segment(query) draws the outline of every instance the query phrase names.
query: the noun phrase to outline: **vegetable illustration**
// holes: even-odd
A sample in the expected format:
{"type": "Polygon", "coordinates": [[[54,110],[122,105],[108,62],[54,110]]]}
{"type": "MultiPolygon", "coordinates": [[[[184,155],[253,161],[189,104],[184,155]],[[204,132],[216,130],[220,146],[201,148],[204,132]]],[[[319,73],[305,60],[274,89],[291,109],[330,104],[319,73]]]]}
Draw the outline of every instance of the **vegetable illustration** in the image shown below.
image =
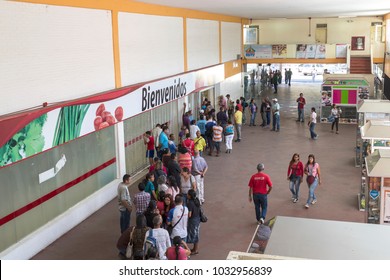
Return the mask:
{"type": "Polygon", "coordinates": [[[42,151],[45,143],[45,139],[42,135],[42,130],[43,126],[47,120],[47,114],[44,114],[39,117],[31,122],[22,129],[11,138],[4,146],[0,148],[0,166],[3,166],[33,155],[42,151]]]}
{"type": "Polygon", "coordinates": [[[123,110],[124,109],[120,106],[118,106],[115,111],[115,117],[119,123],[119,121],[122,121],[124,113],[123,110]]]}
{"type": "Polygon", "coordinates": [[[94,126],[95,130],[98,130],[107,127],[116,123],[117,122],[122,121],[123,117],[123,108],[119,105],[115,110],[115,118],[108,110],[107,111],[105,106],[102,102],[98,107],[96,111],[96,116],[94,120],[94,126]]]}
{"type": "MultiPolygon", "coordinates": [[[[61,108],[57,121],[53,143],[53,147],[69,141],[74,139],[80,136],[80,132],[83,121],[86,114],[88,110],[90,105],[77,105],[65,107],[61,108]]],[[[98,109],[99,111],[100,105],[98,109]]]]}

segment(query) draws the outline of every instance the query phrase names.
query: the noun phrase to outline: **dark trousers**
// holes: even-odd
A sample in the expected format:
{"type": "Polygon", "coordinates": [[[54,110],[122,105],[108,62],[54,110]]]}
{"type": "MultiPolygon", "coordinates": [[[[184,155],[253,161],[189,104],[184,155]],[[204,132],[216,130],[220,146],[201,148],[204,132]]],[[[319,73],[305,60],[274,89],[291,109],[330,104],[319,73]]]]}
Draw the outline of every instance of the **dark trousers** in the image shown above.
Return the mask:
{"type": "Polygon", "coordinates": [[[262,217],[265,221],[265,219],[267,211],[267,194],[262,194],[254,193],[253,196],[253,201],[255,206],[256,218],[259,222],[262,217]]]}

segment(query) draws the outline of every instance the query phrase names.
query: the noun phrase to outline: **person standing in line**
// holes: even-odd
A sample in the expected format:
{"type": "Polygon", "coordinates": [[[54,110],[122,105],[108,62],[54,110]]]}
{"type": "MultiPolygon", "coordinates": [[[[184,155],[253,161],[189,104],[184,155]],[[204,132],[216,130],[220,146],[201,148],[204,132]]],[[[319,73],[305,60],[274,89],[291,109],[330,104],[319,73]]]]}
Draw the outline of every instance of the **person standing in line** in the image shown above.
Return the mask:
{"type": "Polygon", "coordinates": [[[169,149],[169,139],[168,141],[169,130],[168,126],[164,126],[162,129],[162,132],[160,133],[159,140],[159,147],[158,156],[161,161],[162,158],[162,153],[161,151],[165,149],[169,149]]]}
{"type": "Polygon", "coordinates": [[[196,138],[196,132],[199,131],[200,131],[200,129],[196,123],[196,120],[192,120],[191,122],[190,129],[190,137],[192,140],[196,138]]]}
{"type": "Polygon", "coordinates": [[[213,145],[215,146],[216,150],[216,156],[218,157],[221,149],[220,145],[222,141],[223,128],[222,127],[220,121],[219,122],[218,120],[217,125],[213,126],[213,145]]]}
{"type": "Polygon", "coordinates": [[[201,113],[200,118],[197,122],[197,126],[199,127],[200,131],[201,134],[203,138],[205,138],[205,134],[206,128],[205,129],[206,121],[204,118],[204,115],[202,114],[201,113]]]}
{"type": "Polygon", "coordinates": [[[273,124],[272,122],[273,127],[272,127],[271,131],[274,131],[279,132],[280,130],[280,106],[278,102],[277,98],[273,98],[272,112],[273,118],[273,124]]]}
{"type": "Polygon", "coordinates": [[[177,147],[175,143],[175,137],[173,133],[172,132],[169,136],[168,141],[168,145],[170,154],[176,153],[177,151],[177,147]]]}
{"type": "Polygon", "coordinates": [[[318,134],[314,131],[316,124],[317,120],[316,119],[317,117],[316,110],[313,106],[311,109],[311,111],[310,120],[308,124],[309,126],[310,131],[311,139],[316,140],[318,138],[318,134]]]}
{"type": "Polygon", "coordinates": [[[195,179],[197,186],[198,193],[198,197],[201,203],[205,203],[204,194],[204,177],[208,169],[208,167],[207,163],[203,157],[201,157],[198,150],[195,150],[195,152],[193,160],[192,170],[192,174],[195,178],[195,179]]]}
{"type": "Polygon", "coordinates": [[[339,134],[338,129],[339,123],[339,119],[342,112],[340,108],[335,104],[333,104],[331,111],[331,116],[333,116],[334,120],[333,120],[331,128],[331,132],[333,133],[334,126],[336,126],[336,134],[339,134]]]}
{"type": "Polygon", "coordinates": [[[309,193],[307,201],[304,208],[308,209],[310,204],[314,205],[317,201],[317,198],[314,192],[317,187],[317,186],[321,184],[321,175],[320,168],[319,164],[315,161],[315,157],[312,153],[308,156],[308,160],[305,166],[305,167],[304,171],[307,176],[306,180],[309,188],[309,193]]]}
{"type": "Polygon", "coordinates": [[[242,118],[242,112],[240,111],[238,106],[235,107],[236,111],[234,115],[234,119],[237,135],[237,140],[236,138],[235,142],[240,142],[241,140],[241,136],[242,118]]]}
{"type": "Polygon", "coordinates": [[[167,249],[165,254],[168,260],[188,260],[188,257],[191,255],[191,251],[185,241],[179,236],[175,236],[172,240],[172,246],[168,248],[167,249]]]}
{"type": "Polygon", "coordinates": [[[179,236],[182,240],[186,241],[187,237],[188,217],[188,209],[187,207],[183,205],[183,201],[184,193],[183,195],[179,194],[181,195],[176,195],[175,200],[175,208],[171,209],[169,213],[168,212],[167,223],[168,225],[172,225],[173,228],[170,236],[172,240],[175,236],[179,236]]]}
{"type": "Polygon", "coordinates": [[[271,192],[272,188],[272,182],[268,174],[263,172],[264,168],[264,164],[260,163],[257,166],[257,170],[258,172],[251,176],[248,186],[249,186],[249,202],[252,203],[252,197],[255,207],[256,219],[258,224],[263,224],[265,220],[267,212],[268,205],[267,196],[271,192]]]}
{"type": "Polygon", "coordinates": [[[155,147],[155,149],[158,156],[159,153],[160,145],[159,141],[161,132],[162,132],[162,129],[161,124],[158,123],[153,130],[154,143],[155,147]]]}
{"type": "Polygon", "coordinates": [[[250,101],[249,107],[250,113],[250,125],[248,126],[256,126],[255,124],[255,120],[258,108],[256,103],[255,102],[253,98],[250,101]]]}
{"type": "Polygon", "coordinates": [[[144,145],[145,143],[147,149],[146,152],[146,157],[148,158],[150,165],[152,165],[154,164],[153,160],[154,156],[154,148],[155,150],[154,141],[154,137],[152,136],[150,131],[146,131],[143,136],[144,141],[144,145]]]}
{"type": "Polygon", "coordinates": [[[163,260],[167,259],[165,255],[166,250],[171,246],[171,242],[168,231],[165,229],[161,228],[161,226],[163,222],[162,215],[158,214],[153,217],[153,229],[148,230],[145,234],[145,236],[144,245],[146,240],[149,235],[149,231],[152,231],[152,235],[156,240],[158,252],[158,256],[157,259],[163,260]]]}
{"type": "Polygon", "coordinates": [[[199,242],[200,220],[200,211],[201,203],[197,196],[196,192],[193,190],[189,190],[187,194],[187,206],[189,211],[188,216],[187,239],[187,243],[191,243],[193,244],[193,248],[191,251],[191,255],[195,255],[199,253],[199,242]]]}
{"type": "Polygon", "coordinates": [[[145,192],[145,184],[141,182],[140,184],[139,182],[138,188],[139,192],[134,196],[134,203],[136,210],[136,215],[140,215],[144,213],[148,206],[151,199],[151,197],[150,193],[145,192]]]}
{"type": "Polygon", "coordinates": [[[197,137],[194,139],[195,149],[199,151],[200,156],[203,156],[203,152],[206,148],[206,141],[202,136],[200,131],[197,131],[196,134],[197,137]]]}
{"type": "Polygon", "coordinates": [[[220,109],[219,113],[218,111],[216,118],[217,116],[217,122],[221,122],[220,123],[223,129],[226,126],[228,119],[227,115],[225,111],[224,107],[221,106],[220,109]]]}
{"type": "Polygon", "coordinates": [[[226,144],[226,153],[231,153],[232,149],[232,143],[234,136],[234,127],[231,120],[228,120],[228,123],[226,127],[224,132],[226,144]]]}
{"type": "Polygon", "coordinates": [[[189,131],[190,127],[190,121],[189,114],[190,113],[186,112],[186,106],[187,106],[185,102],[183,104],[183,110],[182,121],[182,125],[186,127],[189,131]]]}
{"type": "Polygon", "coordinates": [[[212,155],[213,147],[213,140],[212,142],[213,134],[213,126],[217,124],[216,123],[212,117],[211,115],[210,115],[208,120],[205,126],[206,130],[205,133],[206,138],[207,146],[209,150],[208,155],[212,155]]]}
{"type": "Polygon", "coordinates": [[[132,204],[130,195],[128,187],[130,186],[130,176],[129,174],[125,174],[121,183],[119,183],[117,190],[117,197],[119,206],[120,216],[120,225],[121,233],[122,233],[127,229],[129,228],[130,224],[130,220],[132,208],[132,204]]]}
{"type": "Polygon", "coordinates": [[[301,184],[303,180],[304,168],[302,162],[300,161],[299,154],[295,153],[290,161],[287,173],[287,179],[289,182],[289,188],[292,194],[292,199],[293,203],[294,203],[298,202],[299,198],[299,192],[300,184],[301,184]]]}
{"type": "Polygon", "coordinates": [[[295,121],[300,122],[304,122],[304,107],[306,104],[305,98],[303,97],[303,93],[300,93],[298,99],[296,101],[298,104],[298,119],[295,121]]]}

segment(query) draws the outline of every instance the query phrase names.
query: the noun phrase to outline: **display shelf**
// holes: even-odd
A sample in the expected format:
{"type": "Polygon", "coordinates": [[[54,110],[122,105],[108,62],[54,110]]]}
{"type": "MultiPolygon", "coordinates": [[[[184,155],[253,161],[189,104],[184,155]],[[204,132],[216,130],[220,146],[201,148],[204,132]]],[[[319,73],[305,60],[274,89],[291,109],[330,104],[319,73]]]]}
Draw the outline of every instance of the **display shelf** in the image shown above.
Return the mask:
{"type": "Polygon", "coordinates": [[[390,217],[385,211],[390,205],[385,205],[390,203],[385,201],[388,196],[388,192],[387,194],[389,188],[384,186],[389,186],[390,172],[390,149],[377,149],[365,158],[366,169],[367,173],[368,187],[368,206],[367,204],[368,212],[368,223],[377,223],[390,225],[390,217]]]}

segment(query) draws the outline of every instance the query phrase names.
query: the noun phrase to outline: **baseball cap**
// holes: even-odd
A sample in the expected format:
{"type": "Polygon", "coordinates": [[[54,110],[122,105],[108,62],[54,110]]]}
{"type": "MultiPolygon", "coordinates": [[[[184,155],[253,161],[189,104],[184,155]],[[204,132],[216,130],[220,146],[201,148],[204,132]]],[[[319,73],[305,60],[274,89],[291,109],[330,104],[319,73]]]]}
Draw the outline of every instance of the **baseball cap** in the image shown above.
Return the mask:
{"type": "Polygon", "coordinates": [[[273,98],[272,100],[277,102],[278,101],[277,98],[273,98]]]}
{"type": "Polygon", "coordinates": [[[199,114],[203,114],[204,112],[204,110],[202,108],[199,112],[201,113],[199,114]]]}

